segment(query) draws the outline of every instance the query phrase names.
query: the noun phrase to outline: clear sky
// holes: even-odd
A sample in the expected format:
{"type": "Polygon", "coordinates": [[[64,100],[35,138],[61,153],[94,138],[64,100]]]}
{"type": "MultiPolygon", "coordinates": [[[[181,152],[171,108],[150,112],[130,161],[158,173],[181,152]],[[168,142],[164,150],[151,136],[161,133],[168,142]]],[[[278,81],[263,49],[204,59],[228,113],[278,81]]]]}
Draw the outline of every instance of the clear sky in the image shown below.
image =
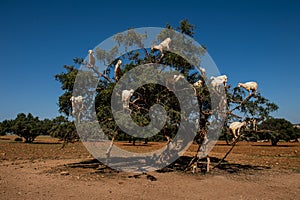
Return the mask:
{"type": "Polygon", "coordinates": [[[55,1],[32,1],[0,0],[0,82],[1,86],[0,111],[0,121],[15,118],[18,113],[23,112],[32,114],[41,118],[52,118],[58,115],[58,97],[63,93],[58,82],[54,80],[54,75],[63,71],[62,65],[66,64],[71,65],[74,57],[87,57],[87,50],[93,48],[106,38],[130,28],[147,27],[164,27],[167,22],[174,26],[181,20],[187,18],[192,24],[196,25],[195,39],[201,44],[205,44],[209,53],[214,60],[222,74],[228,75],[230,84],[235,85],[239,82],[253,80],[259,82],[259,89],[265,97],[278,104],[280,108],[273,116],[285,118],[294,123],[300,123],[300,108],[299,104],[300,94],[300,1],[294,0],[271,1],[263,0],[241,1],[186,1],[95,1],[91,0],[87,1],[55,1]]]}

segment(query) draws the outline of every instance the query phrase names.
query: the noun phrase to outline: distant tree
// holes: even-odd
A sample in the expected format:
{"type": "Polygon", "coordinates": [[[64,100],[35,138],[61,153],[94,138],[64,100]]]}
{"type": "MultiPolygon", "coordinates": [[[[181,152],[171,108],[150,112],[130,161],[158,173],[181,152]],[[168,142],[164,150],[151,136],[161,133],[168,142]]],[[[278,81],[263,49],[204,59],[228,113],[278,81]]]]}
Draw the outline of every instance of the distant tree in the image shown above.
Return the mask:
{"type": "Polygon", "coordinates": [[[38,117],[34,117],[31,113],[27,114],[21,113],[20,114],[19,113],[14,121],[13,119],[12,132],[21,137],[24,138],[26,143],[32,143],[37,136],[40,135],[41,126],[40,119],[39,121],[38,117]]]}
{"type": "Polygon", "coordinates": [[[50,135],[50,131],[53,125],[53,121],[49,119],[46,118],[46,119],[40,121],[41,127],[40,132],[41,130],[41,134],[46,135],[50,135]]]}
{"type": "Polygon", "coordinates": [[[13,121],[11,120],[5,120],[1,122],[0,123],[0,135],[5,135],[11,133],[12,133],[12,129],[13,121]]]}
{"type": "Polygon", "coordinates": [[[295,128],[292,123],[285,119],[279,118],[270,118],[260,124],[259,127],[262,130],[263,134],[261,137],[264,137],[264,139],[270,139],[273,146],[277,145],[277,143],[281,140],[289,141],[291,140],[295,140],[297,141],[300,136],[300,134],[299,129],[295,128]]]}
{"type": "Polygon", "coordinates": [[[60,139],[64,141],[62,148],[69,142],[72,142],[78,139],[79,139],[79,137],[76,131],[76,129],[74,123],[69,121],[64,117],[62,116],[58,116],[52,120],[52,127],[49,132],[51,137],[59,138],[60,139]]]}

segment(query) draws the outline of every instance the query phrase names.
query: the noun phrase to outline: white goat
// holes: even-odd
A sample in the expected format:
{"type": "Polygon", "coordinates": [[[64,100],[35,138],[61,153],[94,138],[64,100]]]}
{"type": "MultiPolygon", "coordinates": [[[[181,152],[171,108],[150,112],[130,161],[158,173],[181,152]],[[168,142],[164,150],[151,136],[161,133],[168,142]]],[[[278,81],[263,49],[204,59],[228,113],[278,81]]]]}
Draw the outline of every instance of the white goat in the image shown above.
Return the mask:
{"type": "Polygon", "coordinates": [[[120,66],[122,63],[121,59],[120,61],[119,59],[117,63],[115,66],[114,72],[115,74],[115,78],[116,82],[118,82],[122,75],[122,72],[120,66]]]}
{"type": "Polygon", "coordinates": [[[95,66],[95,58],[93,54],[94,53],[93,50],[88,50],[89,56],[89,67],[92,68],[95,66]]]}
{"type": "Polygon", "coordinates": [[[203,85],[203,81],[201,80],[198,81],[194,83],[193,84],[194,87],[201,87],[203,85]]]}
{"type": "Polygon", "coordinates": [[[204,68],[200,67],[199,69],[203,76],[207,75],[206,74],[206,70],[204,68]]]}
{"type": "Polygon", "coordinates": [[[217,77],[212,76],[210,79],[211,79],[211,83],[212,87],[218,90],[219,91],[222,84],[225,86],[226,86],[228,79],[226,75],[222,75],[217,77]]]}
{"type": "Polygon", "coordinates": [[[196,81],[198,82],[193,83],[194,89],[193,87],[194,91],[194,94],[197,95],[196,87],[197,88],[204,86],[203,85],[203,81],[201,80],[196,81]]]}
{"type": "Polygon", "coordinates": [[[234,138],[237,138],[238,137],[240,133],[240,129],[248,123],[244,121],[245,122],[232,122],[229,127],[230,133],[233,134],[234,138]]]}
{"type": "Polygon", "coordinates": [[[122,99],[123,107],[124,111],[125,109],[129,110],[129,105],[130,99],[134,92],[134,90],[132,89],[128,90],[123,90],[122,93],[122,99]]]}
{"type": "Polygon", "coordinates": [[[248,91],[250,94],[250,90],[251,90],[253,94],[254,93],[257,91],[258,85],[256,82],[248,82],[244,83],[240,83],[239,82],[238,87],[242,87],[248,91]]]}
{"type": "Polygon", "coordinates": [[[173,78],[174,82],[176,82],[180,79],[183,79],[184,77],[184,75],[180,74],[178,75],[174,75],[173,78]]]}
{"type": "Polygon", "coordinates": [[[158,45],[155,45],[151,47],[151,51],[158,50],[161,52],[161,58],[164,56],[163,51],[165,47],[169,52],[170,48],[169,45],[171,41],[171,38],[167,38],[158,45]]]}
{"type": "Polygon", "coordinates": [[[72,96],[70,99],[72,106],[72,115],[76,115],[75,114],[77,110],[78,105],[80,107],[79,110],[81,110],[83,106],[83,98],[82,96],[78,96],[76,97],[72,96]]]}
{"type": "Polygon", "coordinates": [[[173,90],[175,90],[175,83],[181,79],[184,79],[185,78],[183,74],[179,74],[177,75],[173,75],[173,77],[168,77],[166,81],[166,85],[168,89],[169,88],[170,90],[172,84],[173,90]]]}

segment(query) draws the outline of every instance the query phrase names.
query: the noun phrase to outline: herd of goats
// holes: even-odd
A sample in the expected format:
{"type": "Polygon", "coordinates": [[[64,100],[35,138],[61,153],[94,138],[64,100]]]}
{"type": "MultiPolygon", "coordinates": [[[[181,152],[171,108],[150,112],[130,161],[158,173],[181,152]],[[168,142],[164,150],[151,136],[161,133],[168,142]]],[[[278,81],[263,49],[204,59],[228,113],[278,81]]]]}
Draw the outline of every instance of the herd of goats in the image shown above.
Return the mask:
{"type": "MultiPolygon", "coordinates": [[[[80,112],[83,108],[83,104],[84,98],[81,96],[72,96],[70,99],[72,107],[72,115],[74,116],[80,112]]],[[[247,125],[247,121],[240,122],[239,120],[234,122],[230,123],[228,128],[234,139],[238,138],[240,134],[240,130],[247,125]]],[[[212,88],[214,88],[217,90],[221,87],[225,87],[227,83],[228,79],[226,75],[223,75],[215,77],[212,76],[209,81],[212,88]]],[[[164,50],[170,50],[169,45],[171,41],[171,38],[167,38],[159,44],[151,47],[151,51],[159,51],[161,55],[159,61],[164,57],[164,50]]],[[[123,90],[121,95],[123,110],[130,110],[129,106],[130,100],[135,90],[131,89],[132,90],[123,90]]],[[[247,97],[255,95],[258,87],[258,84],[255,82],[247,82],[245,83],[239,83],[238,86],[243,88],[249,92],[249,96],[247,97]]],[[[122,71],[121,69],[122,61],[119,59],[115,65],[114,70],[115,82],[118,82],[122,76],[122,71]]],[[[95,70],[95,59],[93,50],[88,50],[88,67],[95,70]]],[[[192,84],[196,95],[196,89],[203,86],[204,84],[202,80],[200,80],[192,84]]],[[[180,79],[186,78],[181,74],[172,76],[172,83],[176,82],[180,79]]],[[[197,169],[196,164],[192,164],[189,166],[193,171],[197,169]]],[[[200,67],[200,71],[204,76],[206,73],[205,69],[200,67]]],[[[207,155],[207,171],[209,171],[209,159],[207,155]]]]}

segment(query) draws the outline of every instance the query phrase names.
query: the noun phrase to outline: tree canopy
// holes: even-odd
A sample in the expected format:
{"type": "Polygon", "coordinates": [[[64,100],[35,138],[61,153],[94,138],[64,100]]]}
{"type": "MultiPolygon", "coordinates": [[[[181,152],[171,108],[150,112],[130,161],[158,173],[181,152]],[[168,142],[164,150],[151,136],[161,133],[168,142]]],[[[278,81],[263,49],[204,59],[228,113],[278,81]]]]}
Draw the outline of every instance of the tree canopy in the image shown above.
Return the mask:
{"type": "Polygon", "coordinates": [[[271,139],[272,145],[276,145],[280,141],[278,140],[283,140],[287,141],[294,140],[298,141],[298,138],[300,138],[300,130],[295,127],[292,123],[285,119],[279,118],[271,118],[264,121],[263,121],[259,127],[262,131],[261,135],[262,139],[271,139]]]}
{"type": "Polygon", "coordinates": [[[19,113],[13,123],[12,128],[12,132],[21,137],[24,138],[26,143],[30,143],[34,141],[34,140],[41,132],[41,124],[39,119],[37,118],[39,117],[35,117],[30,113],[26,115],[23,113],[19,113]]]}
{"type": "MultiPolygon", "coordinates": [[[[89,73],[94,73],[93,77],[98,80],[95,89],[95,95],[90,98],[85,98],[84,106],[88,106],[92,102],[94,102],[97,119],[103,129],[104,133],[112,137],[116,134],[116,139],[127,139],[131,137],[119,128],[116,123],[111,107],[111,100],[116,84],[114,71],[114,67],[119,59],[123,61],[121,69],[123,75],[133,69],[137,66],[149,63],[156,63],[163,76],[165,71],[178,72],[184,75],[187,81],[192,84],[200,80],[204,83],[201,87],[196,88],[197,105],[201,113],[198,121],[200,129],[198,135],[208,131],[208,126],[212,123],[211,119],[218,120],[221,116],[216,110],[212,110],[213,100],[212,95],[218,96],[219,92],[210,88],[209,83],[210,81],[206,74],[198,72],[196,66],[200,66],[201,60],[201,55],[205,55],[206,49],[204,46],[200,47],[196,46],[187,39],[183,39],[169,30],[176,30],[193,38],[195,33],[195,26],[190,24],[188,20],[182,20],[175,29],[168,23],[165,29],[158,34],[156,43],[163,40],[168,37],[173,37],[172,44],[182,46],[176,52],[164,51],[163,57],[159,51],[153,51],[149,48],[144,48],[143,41],[147,39],[147,35],[142,33],[138,33],[131,29],[126,32],[115,35],[114,39],[118,45],[112,47],[109,50],[96,47],[95,52],[96,58],[107,67],[102,71],[98,69],[90,69],[89,73]],[[125,47],[126,54],[119,55],[119,47],[125,47]],[[188,62],[185,57],[179,55],[187,55],[192,58],[192,62],[188,62]],[[137,46],[137,49],[132,50],[132,46],[137,46]]],[[[130,116],[135,123],[140,126],[147,126],[151,120],[149,109],[155,104],[161,105],[167,112],[167,121],[160,133],[148,139],[159,140],[166,138],[161,135],[172,137],[177,133],[181,118],[180,113],[181,110],[177,99],[172,90],[164,85],[154,84],[147,84],[136,89],[130,99],[129,110],[130,108],[130,116]]],[[[242,121],[248,118],[255,118],[263,121],[270,118],[270,113],[278,109],[277,105],[271,102],[259,93],[247,99],[247,93],[240,88],[228,85],[224,88],[226,93],[226,106],[230,112],[227,113],[225,125],[236,120],[242,121]],[[233,114],[236,111],[241,114],[233,114]]],[[[72,106],[70,100],[71,96],[76,94],[73,88],[75,77],[79,70],[72,66],[68,66],[64,65],[66,72],[55,75],[56,80],[61,83],[61,87],[65,93],[59,97],[59,111],[70,117],[72,106]]],[[[74,58],[75,64],[81,64],[88,67],[88,62],[80,58],[74,58]]],[[[150,74],[143,74],[140,79],[146,79],[152,76],[150,74]]],[[[85,80],[85,83],[94,83],[96,80],[85,80]]],[[[85,84],[77,83],[77,87],[85,84]]],[[[84,117],[90,116],[87,112],[84,117]]],[[[133,81],[139,82],[138,78],[133,81]]],[[[174,88],[179,90],[184,88],[174,88]]]]}

